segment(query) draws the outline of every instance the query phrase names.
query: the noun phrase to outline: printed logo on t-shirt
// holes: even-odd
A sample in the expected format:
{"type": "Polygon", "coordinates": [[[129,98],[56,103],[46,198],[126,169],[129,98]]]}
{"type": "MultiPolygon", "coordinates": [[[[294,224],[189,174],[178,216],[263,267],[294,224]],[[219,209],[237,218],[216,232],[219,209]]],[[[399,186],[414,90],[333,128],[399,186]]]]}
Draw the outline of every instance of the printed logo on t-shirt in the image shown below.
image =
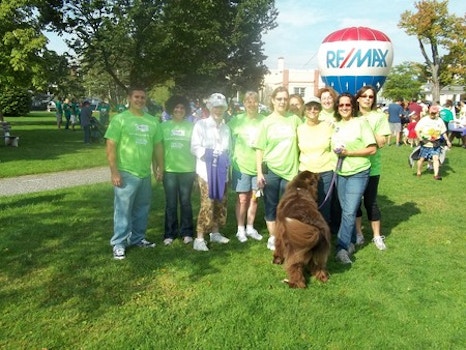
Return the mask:
{"type": "Polygon", "coordinates": [[[175,136],[184,137],[186,133],[185,134],[185,130],[179,129],[173,129],[171,132],[172,136],[175,136]]]}
{"type": "Polygon", "coordinates": [[[136,127],[137,131],[141,132],[145,132],[145,133],[149,131],[149,126],[145,124],[137,124],[136,127]]]}

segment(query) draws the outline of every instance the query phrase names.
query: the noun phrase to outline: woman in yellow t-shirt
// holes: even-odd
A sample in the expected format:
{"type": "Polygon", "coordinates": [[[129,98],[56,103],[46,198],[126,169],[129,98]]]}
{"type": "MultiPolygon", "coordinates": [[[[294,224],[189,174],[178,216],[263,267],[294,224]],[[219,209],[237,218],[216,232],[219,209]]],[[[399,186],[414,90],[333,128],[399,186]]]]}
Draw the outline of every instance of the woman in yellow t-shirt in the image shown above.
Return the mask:
{"type": "Polygon", "coordinates": [[[331,219],[331,197],[327,198],[330,188],[337,158],[331,147],[331,139],[333,132],[333,126],[327,122],[319,120],[319,115],[322,109],[322,106],[319,98],[313,96],[305,105],[304,110],[305,122],[297,128],[298,146],[300,152],[299,161],[299,171],[303,171],[307,170],[320,175],[318,187],[318,201],[319,209],[327,223],[330,225],[331,219]]]}

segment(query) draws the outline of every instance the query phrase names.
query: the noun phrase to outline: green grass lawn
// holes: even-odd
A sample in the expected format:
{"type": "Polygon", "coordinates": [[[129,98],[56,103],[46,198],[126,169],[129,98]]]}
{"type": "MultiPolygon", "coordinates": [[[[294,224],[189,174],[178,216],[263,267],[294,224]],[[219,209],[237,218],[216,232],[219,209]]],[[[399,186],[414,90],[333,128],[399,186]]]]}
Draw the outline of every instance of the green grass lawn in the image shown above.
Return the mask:
{"type": "MultiPolygon", "coordinates": [[[[113,261],[109,241],[112,230],[113,201],[111,185],[106,183],[47,192],[0,198],[0,313],[0,348],[5,349],[463,349],[466,342],[465,272],[464,191],[466,184],[464,173],[465,151],[455,144],[442,168],[443,181],[434,181],[430,172],[418,179],[407,163],[408,147],[387,147],[383,149],[383,174],[381,178],[379,202],[382,212],[382,229],[388,249],[381,253],[370,242],[369,224],[364,222],[367,243],[356,252],[353,266],[348,267],[329,260],[330,279],[325,285],[311,280],[306,290],[292,290],[280,281],[286,277],[283,267],[271,264],[272,255],[263,242],[251,241],[241,244],[235,239],[234,194],[230,192],[228,225],[223,232],[232,239],[228,245],[212,245],[210,252],[197,252],[177,240],[170,248],[162,245],[164,199],[161,185],[153,183],[154,199],[147,236],[159,244],[153,249],[129,249],[125,261],[113,261]]],[[[16,160],[0,146],[1,172],[7,165],[22,171],[16,162],[28,164],[26,153],[31,153],[31,163],[41,162],[48,171],[56,163],[73,163],[69,158],[91,157],[103,160],[89,165],[105,165],[104,147],[95,144],[89,150],[80,145],[80,138],[69,131],[67,139],[76,138],[73,149],[61,146],[52,153],[43,145],[46,154],[40,161],[41,141],[21,142],[19,148],[8,152],[25,152],[16,160]]],[[[258,230],[266,235],[262,202],[256,222],[258,230]]],[[[53,122],[42,131],[57,137],[65,132],[53,129],[53,122]]],[[[193,201],[197,213],[198,197],[196,192],[193,201]]]]}

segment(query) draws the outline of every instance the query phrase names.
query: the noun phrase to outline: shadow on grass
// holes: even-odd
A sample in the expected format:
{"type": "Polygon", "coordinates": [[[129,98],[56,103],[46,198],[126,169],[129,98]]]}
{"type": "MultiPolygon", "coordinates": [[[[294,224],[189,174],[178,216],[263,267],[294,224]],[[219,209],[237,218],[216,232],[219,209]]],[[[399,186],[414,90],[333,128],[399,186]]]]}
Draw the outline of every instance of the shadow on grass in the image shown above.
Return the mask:
{"type": "MultiPolygon", "coordinates": [[[[173,278],[173,284],[180,285],[202,282],[204,278],[221,273],[220,266],[229,264],[233,250],[247,250],[235,242],[225,245],[213,244],[209,252],[198,252],[193,250],[192,245],[185,245],[178,239],[170,248],[161,244],[164,213],[164,202],[160,184],[155,188],[147,238],[157,242],[156,248],[128,248],[126,260],[120,261],[113,260],[111,247],[109,243],[113,228],[113,191],[110,185],[91,185],[85,190],[73,189],[65,190],[52,194],[11,197],[2,202],[0,219],[8,228],[2,236],[0,261],[3,270],[2,275],[6,276],[14,288],[8,291],[3,290],[1,299],[11,303],[28,297],[35,301],[40,300],[40,308],[71,305],[90,316],[98,317],[106,307],[120,305],[154,287],[154,279],[173,278]],[[177,272],[170,276],[171,269],[177,272]]],[[[2,309],[8,306],[1,301],[2,309]]],[[[197,214],[197,205],[193,210],[197,214]]]]}

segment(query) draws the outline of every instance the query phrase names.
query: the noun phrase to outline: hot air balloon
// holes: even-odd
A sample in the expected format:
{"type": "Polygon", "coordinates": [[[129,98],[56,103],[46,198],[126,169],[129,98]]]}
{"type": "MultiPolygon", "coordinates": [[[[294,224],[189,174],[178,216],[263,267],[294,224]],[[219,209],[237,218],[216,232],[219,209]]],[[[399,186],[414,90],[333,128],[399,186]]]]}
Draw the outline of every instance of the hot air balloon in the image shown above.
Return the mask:
{"type": "Polygon", "coordinates": [[[338,93],[348,92],[355,94],[362,86],[371,85],[378,90],[381,88],[391,67],[393,60],[393,47],[391,41],[388,36],[377,30],[365,27],[349,27],[333,32],[326,37],[319,48],[318,55],[318,63],[321,76],[326,85],[333,87],[338,93]]]}

